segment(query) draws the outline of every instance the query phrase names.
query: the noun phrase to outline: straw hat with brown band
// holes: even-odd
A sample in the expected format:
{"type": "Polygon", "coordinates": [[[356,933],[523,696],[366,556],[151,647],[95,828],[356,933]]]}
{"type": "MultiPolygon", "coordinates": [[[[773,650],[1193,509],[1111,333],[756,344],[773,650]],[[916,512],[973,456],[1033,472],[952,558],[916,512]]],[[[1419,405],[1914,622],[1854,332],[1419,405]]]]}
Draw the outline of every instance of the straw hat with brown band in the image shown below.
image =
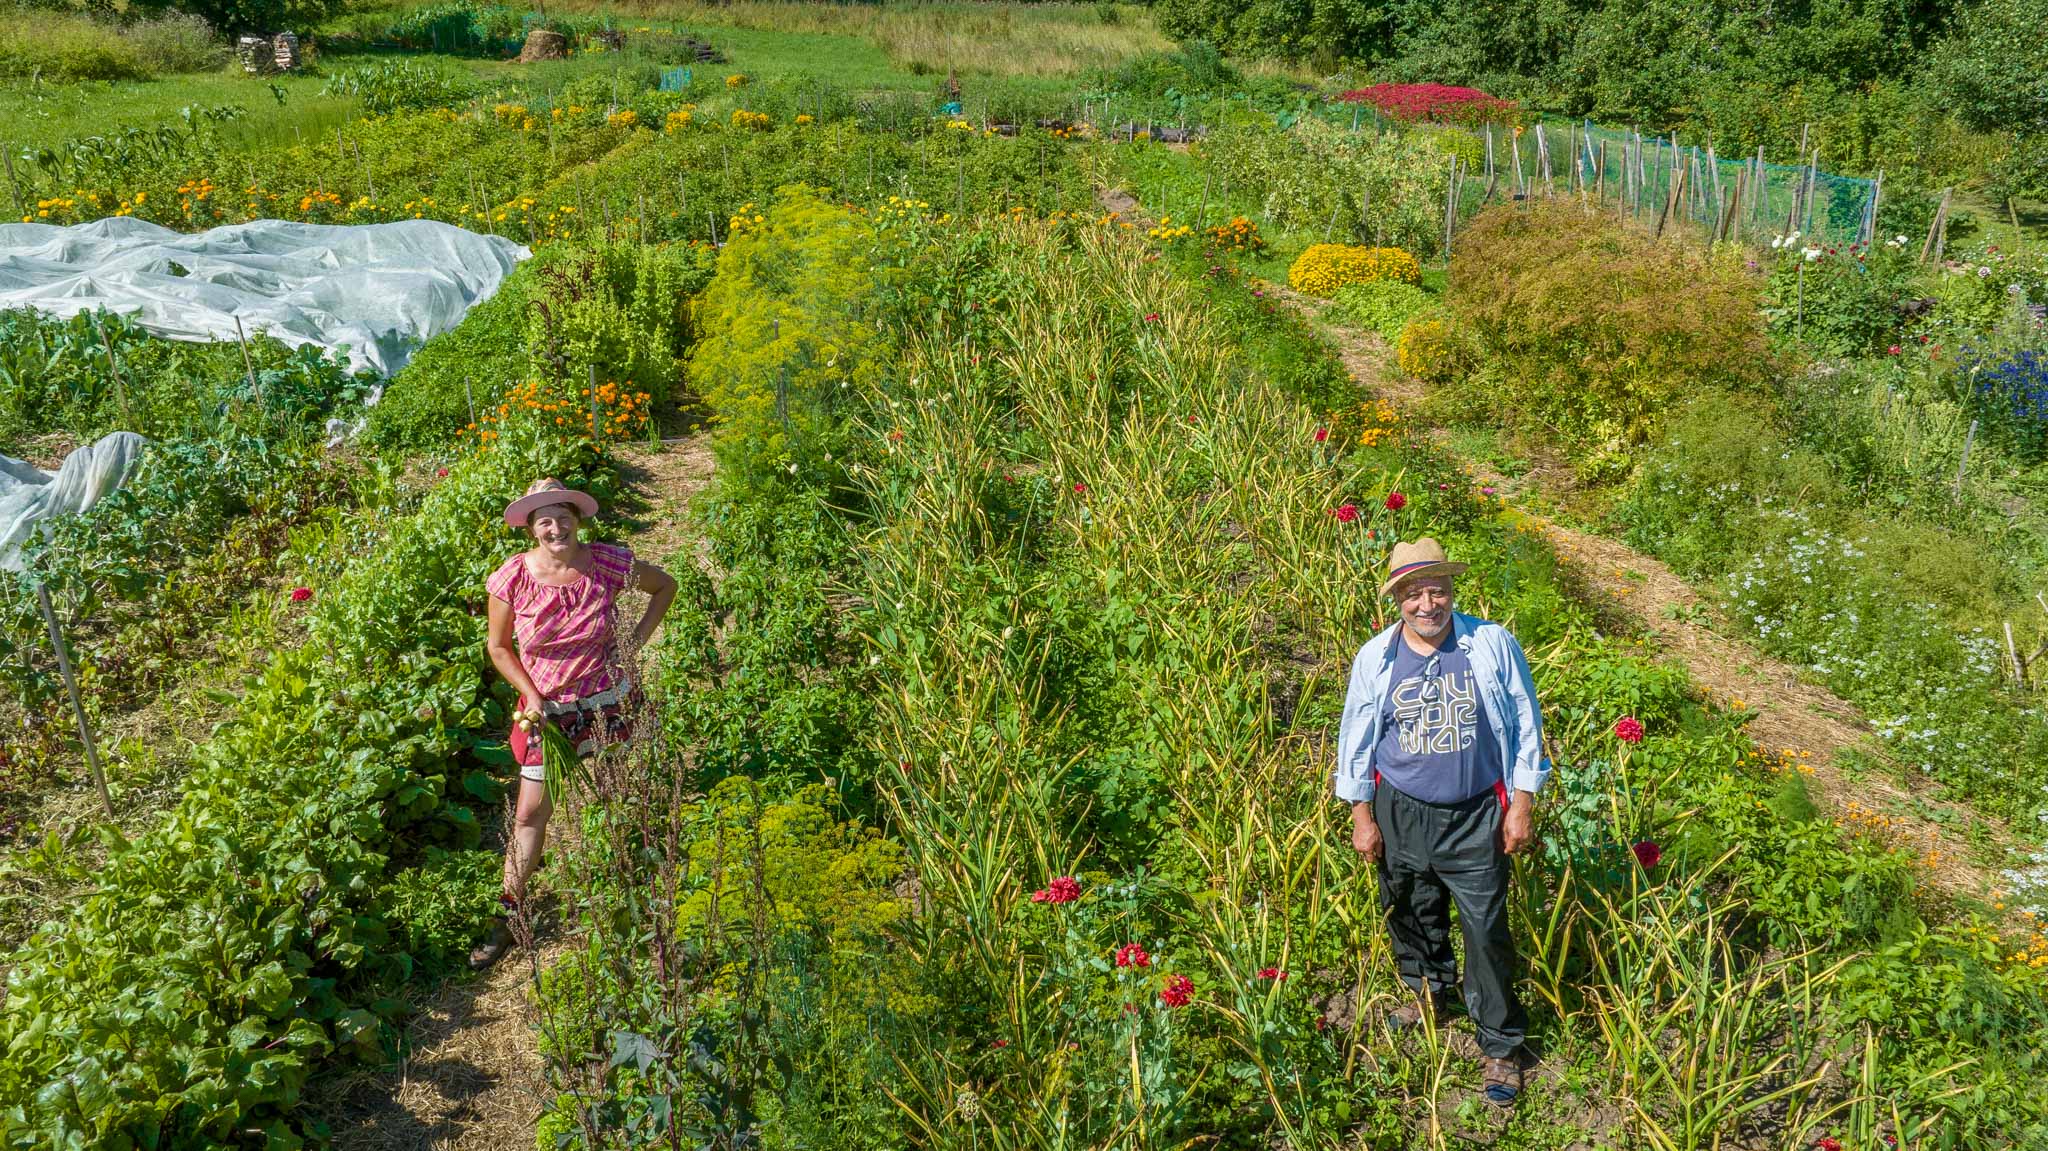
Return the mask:
{"type": "Polygon", "coordinates": [[[1380,590],[1382,596],[1393,596],[1401,583],[1414,578],[1433,576],[1455,576],[1468,570],[1468,564],[1448,560],[1443,546],[1433,538],[1425,537],[1414,541],[1397,543],[1392,550],[1389,566],[1389,577],[1380,590]]]}
{"type": "Polygon", "coordinates": [[[584,492],[568,488],[560,481],[550,477],[535,481],[524,495],[508,504],[504,512],[505,523],[514,528],[527,528],[531,516],[541,508],[559,504],[574,507],[581,521],[595,516],[599,508],[596,499],[584,492]]]}

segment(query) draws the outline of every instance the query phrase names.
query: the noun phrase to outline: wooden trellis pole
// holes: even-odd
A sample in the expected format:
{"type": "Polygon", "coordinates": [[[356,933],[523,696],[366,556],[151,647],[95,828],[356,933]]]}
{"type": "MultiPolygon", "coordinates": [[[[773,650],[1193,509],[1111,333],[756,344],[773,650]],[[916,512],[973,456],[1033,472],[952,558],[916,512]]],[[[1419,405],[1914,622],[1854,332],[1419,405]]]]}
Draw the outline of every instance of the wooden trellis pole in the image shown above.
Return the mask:
{"type": "Polygon", "coordinates": [[[77,685],[76,678],[46,586],[38,579],[36,585],[39,609],[44,619],[73,711],[81,742],[85,751],[90,772],[107,817],[111,822],[115,815],[96,744],[77,685]]]}

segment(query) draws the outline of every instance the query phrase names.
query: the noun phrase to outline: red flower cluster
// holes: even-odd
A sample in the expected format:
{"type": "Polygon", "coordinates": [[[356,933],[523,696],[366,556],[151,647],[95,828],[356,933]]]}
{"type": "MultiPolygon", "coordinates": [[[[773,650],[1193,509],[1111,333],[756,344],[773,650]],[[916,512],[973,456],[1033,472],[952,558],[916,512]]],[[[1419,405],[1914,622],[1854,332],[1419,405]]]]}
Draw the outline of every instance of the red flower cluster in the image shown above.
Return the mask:
{"type": "Polygon", "coordinates": [[[1121,945],[1115,953],[1115,966],[1119,968],[1134,967],[1149,967],[1153,957],[1139,944],[1134,942],[1121,945]]]}
{"type": "Polygon", "coordinates": [[[1653,841],[1646,840],[1635,843],[1631,850],[1641,866],[1646,869],[1654,868],[1661,860],[1661,847],[1653,841]]]}
{"type": "Polygon", "coordinates": [[[1321,445],[1327,441],[1329,434],[1329,429],[1326,427],[1317,427],[1314,433],[1314,442],[1321,445]]]}
{"type": "Polygon", "coordinates": [[[1516,102],[1494,97],[1478,89],[1432,83],[1410,84],[1384,83],[1342,93],[1337,99],[1342,102],[1370,104],[1399,119],[1410,121],[1425,120],[1472,124],[1516,119],[1520,111],[1516,102]]]}
{"type": "Polygon", "coordinates": [[[1159,998],[1166,1006],[1176,1008],[1184,1006],[1190,1002],[1193,986],[1190,978],[1182,974],[1177,974],[1170,977],[1165,987],[1159,994],[1159,998]]]}
{"type": "Polygon", "coordinates": [[[1819,1151],[1842,1151],[1842,1144],[1832,1137],[1824,1136],[1817,1140],[1814,1146],[1819,1151]]]}
{"type": "Polygon", "coordinates": [[[1624,743],[1633,744],[1640,743],[1644,737],[1645,732],[1642,724],[1635,718],[1626,716],[1616,721],[1613,728],[1613,733],[1616,738],[1624,743]]]}
{"type": "Polygon", "coordinates": [[[1355,504],[1347,503],[1331,510],[1331,514],[1340,522],[1345,523],[1355,522],[1359,517],[1359,509],[1355,504]]]}
{"type": "Polygon", "coordinates": [[[1074,493],[1078,495],[1085,495],[1088,490],[1087,485],[1083,482],[1076,481],[1073,486],[1074,493]]]}
{"type": "Polygon", "coordinates": [[[1081,892],[1078,880],[1070,876],[1057,877],[1050,882],[1047,888],[1034,892],[1031,898],[1033,903],[1063,904],[1073,902],[1079,899],[1081,892]]]}
{"type": "Polygon", "coordinates": [[[1403,509],[1408,503],[1407,497],[1399,491],[1391,492],[1386,498],[1384,505],[1387,510],[1397,512],[1403,509]]]}
{"type": "Polygon", "coordinates": [[[1257,974],[1258,978],[1278,981],[1287,978],[1286,972],[1276,967],[1269,966],[1261,969],[1257,974]]]}
{"type": "Polygon", "coordinates": [[[308,601],[314,596],[310,587],[300,586],[292,589],[289,595],[290,601],[296,603],[308,601]]]}

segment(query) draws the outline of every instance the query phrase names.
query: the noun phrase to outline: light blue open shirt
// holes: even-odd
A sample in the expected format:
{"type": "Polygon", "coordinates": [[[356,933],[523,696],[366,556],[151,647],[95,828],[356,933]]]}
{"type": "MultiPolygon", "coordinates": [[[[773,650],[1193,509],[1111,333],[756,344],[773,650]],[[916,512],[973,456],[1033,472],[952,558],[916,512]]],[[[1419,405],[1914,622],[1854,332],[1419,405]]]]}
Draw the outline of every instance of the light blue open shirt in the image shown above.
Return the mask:
{"type": "MultiPolygon", "coordinates": [[[[1551,764],[1543,754],[1541,717],[1529,664],[1517,640],[1501,625],[1454,611],[1452,615],[1456,646],[1469,658],[1483,712],[1501,751],[1505,782],[1515,791],[1539,792],[1551,772],[1551,764]]],[[[1380,739],[1383,703],[1391,687],[1392,643],[1401,642],[1399,622],[1367,641],[1354,660],[1339,732],[1337,765],[1333,780],[1336,797],[1349,802],[1371,801],[1377,786],[1372,759],[1380,739]]]]}

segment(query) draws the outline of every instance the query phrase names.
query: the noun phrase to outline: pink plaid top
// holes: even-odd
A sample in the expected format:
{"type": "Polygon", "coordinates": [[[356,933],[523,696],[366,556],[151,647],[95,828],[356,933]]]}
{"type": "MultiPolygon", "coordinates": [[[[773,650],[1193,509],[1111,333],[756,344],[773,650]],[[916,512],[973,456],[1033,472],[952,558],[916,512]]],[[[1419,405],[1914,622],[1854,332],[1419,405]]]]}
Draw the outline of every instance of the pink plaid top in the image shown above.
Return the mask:
{"type": "Polygon", "coordinates": [[[602,692],[613,686],[609,661],[614,648],[613,609],[617,597],[630,583],[635,558],[629,548],[593,542],[591,571],[567,585],[553,586],[534,579],[527,567],[524,553],[513,556],[486,580],[489,593],[511,605],[520,660],[538,689],[549,702],[565,703],[602,692]]]}

